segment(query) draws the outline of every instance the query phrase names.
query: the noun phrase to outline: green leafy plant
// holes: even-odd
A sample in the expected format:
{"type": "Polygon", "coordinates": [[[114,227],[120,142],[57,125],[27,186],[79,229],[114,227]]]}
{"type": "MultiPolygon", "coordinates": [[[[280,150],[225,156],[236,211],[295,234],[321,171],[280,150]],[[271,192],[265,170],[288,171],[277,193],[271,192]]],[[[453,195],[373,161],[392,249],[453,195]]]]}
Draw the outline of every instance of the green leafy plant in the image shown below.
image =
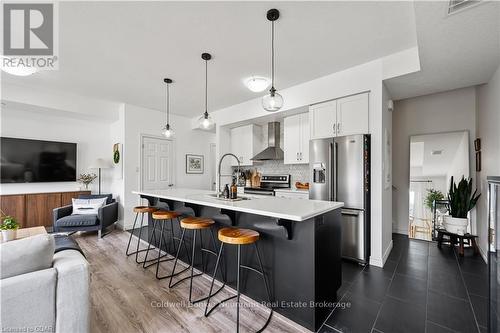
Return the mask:
{"type": "Polygon", "coordinates": [[[9,215],[4,215],[6,214],[2,211],[0,211],[2,215],[1,218],[2,223],[0,226],[0,230],[14,230],[19,228],[19,224],[17,222],[15,218],[9,215]]]}
{"type": "Polygon", "coordinates": [[[454,181],[453,177],[451,177],[450,188],[448,194],[449,207],[450,215],[455,218],[467,218],[468,212],[474,208],[481,194],[477,194],[477,188],[472,194],[472,179],[467,179],[463,176],[458,185],[454,181]]]}
{"type": "Polygon", "coordinates": [[[443,193],[441,191],[433,189],[429,189],[428,188],[426,197],[424,201],[425,205],[431,210],[432,210],[434,201],[443,200],[445,197],[443,193]]]}

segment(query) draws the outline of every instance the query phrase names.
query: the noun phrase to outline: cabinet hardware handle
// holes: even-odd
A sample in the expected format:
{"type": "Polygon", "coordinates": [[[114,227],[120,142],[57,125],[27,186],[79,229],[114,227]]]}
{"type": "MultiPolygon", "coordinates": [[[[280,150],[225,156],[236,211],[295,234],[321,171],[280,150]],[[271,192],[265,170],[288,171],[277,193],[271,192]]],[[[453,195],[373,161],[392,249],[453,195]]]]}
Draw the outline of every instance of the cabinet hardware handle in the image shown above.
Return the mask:
{"type": "Polygon", "coordinates": [[[334,124],[333,127],[333,133],[336,134],[336,124],[334,124]]]}
{"type": "Polygon", "coordinates": [[[337,133],[340,134],[340,123],[337,123],[337,133]]]}

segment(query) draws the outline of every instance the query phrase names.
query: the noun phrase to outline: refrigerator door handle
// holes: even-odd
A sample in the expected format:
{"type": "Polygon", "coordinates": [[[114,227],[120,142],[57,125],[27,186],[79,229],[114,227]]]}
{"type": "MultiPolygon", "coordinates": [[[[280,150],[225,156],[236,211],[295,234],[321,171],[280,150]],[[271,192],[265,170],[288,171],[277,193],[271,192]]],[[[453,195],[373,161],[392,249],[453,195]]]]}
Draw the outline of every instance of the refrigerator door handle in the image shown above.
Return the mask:
{"type": "Polygon", "coordinates": [[[348,210],[342,209],[341,212],[342,215],[357,216],[359,216],[360,212],[361,211],[355,210],[348,210]]]}
{"type": "Polygon", "coordinates": [[[333,164],[334,168],[333,185],[334,186],[333,191],[333,200],[335,201],[337,200],[338,190],[338,143],[336,142],[334,142],[333,150],[334,156],[333,164]]]}
{"type": "MultiPolygon", "coordinates": [[[[328,185],[328,199],[329,201],[333,201],[334,199],[332,194],[334,181],[331,181],[332,179],[332,168],[331,166],[327,168],[328,176],[327,174],[327,179],[330,180],[330,185],[329,183],[328,185]]],[[[329,145],[328,152],[328,162],[329,160],[331,164],[332,162],[332,158],[333,154],[332,149],[333,151],[333,143],[332,141],[329,145]]]]}

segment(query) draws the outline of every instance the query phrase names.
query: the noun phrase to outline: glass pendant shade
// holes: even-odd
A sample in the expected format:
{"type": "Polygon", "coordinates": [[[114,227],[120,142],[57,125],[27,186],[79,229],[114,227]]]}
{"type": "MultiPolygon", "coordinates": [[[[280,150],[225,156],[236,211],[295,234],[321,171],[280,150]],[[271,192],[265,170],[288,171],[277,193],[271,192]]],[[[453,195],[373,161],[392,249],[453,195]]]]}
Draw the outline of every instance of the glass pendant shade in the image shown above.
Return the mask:
{"type": "Polygon", "coordinates": [[[198,122],[199,124],[199,128],[209,130],[207,129],[212,129],[215,123],[214,122],[213,118],[206,112],[199,118],[198,122]]]}
{"type": "Polygon", "coordinates": [[[275,21],[279,18],[280,12],[276,9],[269,9],[266,16],[271,23],[272,30],[271,31],[271,88],[268,95],[263,96],[262,101],[262,106],[266,111],[271,112],[275,112],[281,109],[283,105],[283,98],[280,94],[276,92],[275,85],[275,75],[274,42],[274,25],[275,21]]]}
{"type": "Polygon", "coordinates": [[[164,81],[166,84],[166,98],[165,102],[166,106],[166,125],[162,128],[161,132],[164,137],[168,138],[173,138],[175,133],[173,129],[171,127],[169,123],[170,104],[170,100],[169,85],[173,82],[170,78],[165,78],[164,81]]]}
{"type": "Polygon", "coordinates": [[[265,110],[269,112],[275,112],[281,109],[283,105],[283,100],[282,96],[278,93],[276,92],[272,92],[262,97],[262,105],[265,110]]]}
{"type": "Polygon", "coordinates": [[[169,124],[165,124],[167,125],[162,129],[162,134],[167,138],[173,138],[175,134],[174,130],[171,128],[169,124]]]}

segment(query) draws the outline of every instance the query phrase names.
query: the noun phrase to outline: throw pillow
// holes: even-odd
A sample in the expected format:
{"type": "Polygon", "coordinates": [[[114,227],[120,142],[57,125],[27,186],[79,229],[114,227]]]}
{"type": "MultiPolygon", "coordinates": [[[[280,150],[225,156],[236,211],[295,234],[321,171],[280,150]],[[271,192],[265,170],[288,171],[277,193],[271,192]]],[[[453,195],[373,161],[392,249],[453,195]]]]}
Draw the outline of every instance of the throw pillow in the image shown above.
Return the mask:
{"type": "Polygon", "coordinates": [[[98,209],[104,206],[106,202],[106,198],[100,198],[98,199],[72,199],[73,204],[73,208],[72,215],[97,215],[98,213],[98,209]]]}

